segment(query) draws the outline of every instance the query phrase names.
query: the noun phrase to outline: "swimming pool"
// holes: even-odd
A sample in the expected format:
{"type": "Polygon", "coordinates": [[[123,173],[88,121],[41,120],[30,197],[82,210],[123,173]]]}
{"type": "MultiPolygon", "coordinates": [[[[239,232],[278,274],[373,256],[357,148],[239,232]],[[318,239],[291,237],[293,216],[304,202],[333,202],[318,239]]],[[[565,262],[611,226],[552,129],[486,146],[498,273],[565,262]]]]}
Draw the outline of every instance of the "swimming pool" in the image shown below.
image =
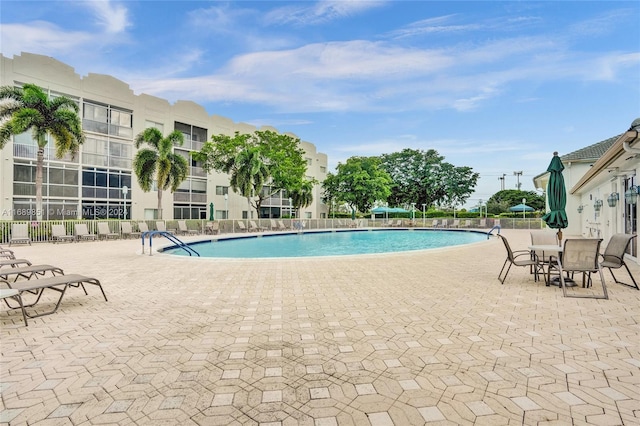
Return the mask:
{"type": "MultiPolygon", "coordinates": [[[[486,240],[487,234],[482,232],[468,231],[414,229],[416,230],[363,230],[341,231],[316,231],[300,233],[270,234],[235,237],[189,244],[203,257],[216,258],[272,258],[295,257],[335,256],[401,252],[446,247],[467,244],[486,240]]],[[[185,250],[178,248],[166,248],[162,252],[176,255],[190,256],[185,250]]]]}

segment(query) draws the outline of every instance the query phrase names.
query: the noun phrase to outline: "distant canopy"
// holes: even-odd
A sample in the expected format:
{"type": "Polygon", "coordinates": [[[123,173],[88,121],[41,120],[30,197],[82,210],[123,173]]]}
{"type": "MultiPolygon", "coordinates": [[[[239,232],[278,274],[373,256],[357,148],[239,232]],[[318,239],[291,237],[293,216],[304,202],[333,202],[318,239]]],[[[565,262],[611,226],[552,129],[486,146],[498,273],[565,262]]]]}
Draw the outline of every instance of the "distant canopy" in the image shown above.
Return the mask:
{"type": "Polygon", "coordinates": [[[409,211],[402,208],[396,207],[393,208],[389,207],[378,207],[371,210],[371,212],[375,214],[394,213],[409,213],[409,211]]]}
{"type": "Polygon", "coordinates": [[[524,204],[519,204],[509,208],[509,211],[512,212],[530,212],[534,211],[534,208],[531,207],[524,204]]]}

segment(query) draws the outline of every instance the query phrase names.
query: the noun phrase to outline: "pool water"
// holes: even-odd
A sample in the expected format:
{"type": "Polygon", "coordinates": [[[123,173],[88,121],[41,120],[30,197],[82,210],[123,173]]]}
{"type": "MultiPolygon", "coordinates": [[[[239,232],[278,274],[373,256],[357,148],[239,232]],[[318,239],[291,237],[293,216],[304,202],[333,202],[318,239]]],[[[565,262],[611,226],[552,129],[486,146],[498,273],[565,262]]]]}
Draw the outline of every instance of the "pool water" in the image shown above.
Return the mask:
{"type": "MultiPolygon", "coordinates": [[[[439,248],[467,244],[486,240],[486,233],[469,231],[417,230],[366,230],[362,231],[310,232],[291,234],[271,234],[209,241],[189,244],[203,257],[220,258],[271,258],[294,257],[335,256],[399,252],[439,248]]],[[[178,248],[168,248],[162,252],[177,255],[190,256],[185,250],[178,248]]]]}

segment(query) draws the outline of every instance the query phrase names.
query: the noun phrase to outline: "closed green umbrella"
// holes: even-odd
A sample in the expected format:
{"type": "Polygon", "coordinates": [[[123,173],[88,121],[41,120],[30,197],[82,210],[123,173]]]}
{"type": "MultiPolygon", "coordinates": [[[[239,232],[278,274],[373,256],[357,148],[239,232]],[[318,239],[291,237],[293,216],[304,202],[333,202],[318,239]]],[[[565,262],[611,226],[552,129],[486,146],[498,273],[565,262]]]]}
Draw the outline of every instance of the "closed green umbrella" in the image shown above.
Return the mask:
{"type": "Polygon", "coordinates": [[[354,220],[355,220],[356,216],[356,212],[355,209],[352,209],[351,219],[354,220]]]}
{"type": "Polygon", "coordinates": [[[550,174],[547,186],[547,194],[550,211],[545,214],[542,218],[551,229],[558,229],[558,238],[559,244],[561,244],[562,234],[562,230],[568,226],[568,222],[567,215],[565,210],[566,206],[566,189],[562,172],[564,169],[561,159],[558,157],[558,153],[554,151],[554,155],[547,170],[550,174]]]}
{"type": "Polygon", "coordinates": [[[214,221],[215,220],[214,215],[214,204],[212,201],[209,206],[209,219],[210,221],[214,221]]]}

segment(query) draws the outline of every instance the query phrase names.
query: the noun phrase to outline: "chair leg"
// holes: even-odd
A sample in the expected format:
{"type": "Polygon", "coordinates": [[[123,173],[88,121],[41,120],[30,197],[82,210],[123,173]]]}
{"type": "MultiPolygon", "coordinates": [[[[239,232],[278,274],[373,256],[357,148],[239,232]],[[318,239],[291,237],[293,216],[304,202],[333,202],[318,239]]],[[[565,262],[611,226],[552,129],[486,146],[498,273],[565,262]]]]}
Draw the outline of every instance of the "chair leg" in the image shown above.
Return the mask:
{"type": "MultiPolygon", "coordinates": [[[[564,297],[581,298],[606,299],[608,299],[608,294],[606,286],[602,269],[599,266],[597,270],[600,276],[603,292],[603,296],[594,296],[583,294],[567,294],[566,287],[565,278],[563,272],[561,267],[560,269],[560,283],[562,287],[564,297]]],[[[585,285],[585,279],[587,280],[586,282],[591,283],[590,271],[584,271],[583,274],[583,288],[585,285]],[[588,273],[588,279],[586,277],[588,273]]]]}
{"type": "Polygon", "coordinates": [[[615,283],[640,290],[640,288],[634,278],[625,262],[623,265],[627,271],[628,274],[633,284],[634,285],[628,284],[618,280],[613,273],[613,269],[612,268],[608,268],[613,278],[615,283]]]}
{"type": "Polygon", "coordinates": [[[510,263],[508,258],[507,258],[504,263],[502,268],[499,274],[498,278],[501,282],[503,285],[505,281],[511,267],[511,263],[510,263]],[[501,278],[502,273],[505,269],[505,267],[507,264],[508,262],[509,264],[509,265],[505,272],[504,277],[501,278]]]}
{"type": "Polygon", "coordinates": [[[22,314],[25,325],[26,326],[28,326],[27,316],[25,310],[22,300],[21,295],[19,294],[13,297],[18,301],[22,314]]]}

